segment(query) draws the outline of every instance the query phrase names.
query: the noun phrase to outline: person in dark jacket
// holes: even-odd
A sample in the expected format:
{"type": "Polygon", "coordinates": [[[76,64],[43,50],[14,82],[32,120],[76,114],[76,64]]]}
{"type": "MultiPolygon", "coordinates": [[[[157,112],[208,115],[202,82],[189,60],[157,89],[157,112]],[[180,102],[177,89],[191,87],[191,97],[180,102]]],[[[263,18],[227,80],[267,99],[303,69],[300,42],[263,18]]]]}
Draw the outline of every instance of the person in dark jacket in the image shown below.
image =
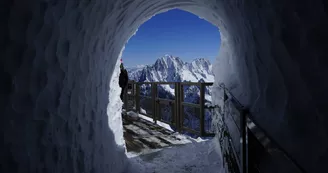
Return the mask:
{"type": "Polygon", "coordinates": [[[123,102],[124,102],[124,91],[128,83],[128,74],[126,69],[124,68],[123,63],[121,63],[120,68],[119,82],[119,86],[122,88],[120,97],[123,102]]]}

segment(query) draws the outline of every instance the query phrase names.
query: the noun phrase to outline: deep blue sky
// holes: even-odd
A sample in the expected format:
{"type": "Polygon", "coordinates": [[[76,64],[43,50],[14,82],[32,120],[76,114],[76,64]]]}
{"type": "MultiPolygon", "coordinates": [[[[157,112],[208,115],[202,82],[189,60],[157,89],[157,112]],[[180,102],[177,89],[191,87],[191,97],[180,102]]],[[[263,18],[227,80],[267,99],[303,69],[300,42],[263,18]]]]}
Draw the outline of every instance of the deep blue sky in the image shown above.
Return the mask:
{"type": "Polygon", "coordinates": [[[213,62],[218,53],[220,42],[220,34],[218,28],[195,15],[185,11],[176,9],[163,13],[159,14],[142,24],[135,35],[127,43],[122,57],[124,65],[128,67],[133,67],[137,65],[153,64],[156,59],[161,57],[167,54],[180,57],[184,61],[190,61],[196,58],[206,58],[213,62]]]}

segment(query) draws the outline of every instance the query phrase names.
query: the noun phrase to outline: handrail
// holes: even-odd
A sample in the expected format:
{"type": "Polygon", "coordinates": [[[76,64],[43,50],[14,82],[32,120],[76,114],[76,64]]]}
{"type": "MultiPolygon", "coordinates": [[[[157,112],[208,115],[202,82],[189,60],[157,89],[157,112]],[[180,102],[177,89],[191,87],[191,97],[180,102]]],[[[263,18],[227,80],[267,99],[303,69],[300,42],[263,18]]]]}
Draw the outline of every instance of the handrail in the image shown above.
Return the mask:
{"type": "Polygon", "coordinates": [[[161,102],[170,103],[168,104],[173,103],[175,102],[175,100],[160,98],[156,98],[157,103],[158,102],[161,102]]]}
{"type": "Polygon", "coordinates": [[[135,83],[140,85],[147,84],[152,84],[154,83],[162,85],[168,85],[172,84],[179,83],[182,85],[192,85],[201,86],[199,85],[203,84],[207,86],[213,85],[213,82],[135,82],[135,83]]]}
{"type": "Polygon", "coordinates": [[[202,107],[198,104],[191,103],[185,102],[181,102],[181,105],[191,107],[197,108],[201,108],[202,107]]]}
{"type": "Polygon", "coordinates": [[[142,97],[148,99],[152,99],[152,97],[143,95],[139,95],[139,97],[142,97]]]}
{"type": "MultiPolygon", "coordinates": [[[[260,126],[259,125],[250,113],[247,117],[251,122],[255,124],[259,130],[263,132],[266,137],[270,140],[272,144],[286,156],[288,160],[290,160],[302,173],[306,173],[306,172],[296,161],[284,148],[280,146],[278,142],[276,142],[272,136],[268,134],[266,130],[265,130],[260,126]]],[[[250,130],[251,132],[251,129],[250,130]]]]}
{"type": "MultiPolygon", "coordinates": [[[[288,160],[290,160],[293,165],[296,166],[297,170],[298,168],[300,172],[305,173],[307,172],[295,161],[295,160],[287,151],[276,142],[272,136],[268,134],[266,130],[264,130],[254,118],[252,114],[250,113],[249,109],[244,107],[238,100],[224,85],[225,84],[221,84],[220,86],[224,91],[227,95],[231,97],[231,100],[234,105],[238,110],[242,111],[246,111],[245,118],[248,119],[257,126],[258,129],[263,132],[263,133],[272,143],[272,144],[286,156],[288,160]]],[[[248,126],[248,123],[244,123],[244,124],[248,130],[248,131],[252,131],[251,130],[248,126]]],[[[247,139],[242,139],[245,140],[247,139]]]]}
{"type": "Polygon", "coordinates": [[[174,84],[177,82],[135,82],[135,83],[140,85],[147,84],[153,84],[153,83],[167,85],[174,84]]]}

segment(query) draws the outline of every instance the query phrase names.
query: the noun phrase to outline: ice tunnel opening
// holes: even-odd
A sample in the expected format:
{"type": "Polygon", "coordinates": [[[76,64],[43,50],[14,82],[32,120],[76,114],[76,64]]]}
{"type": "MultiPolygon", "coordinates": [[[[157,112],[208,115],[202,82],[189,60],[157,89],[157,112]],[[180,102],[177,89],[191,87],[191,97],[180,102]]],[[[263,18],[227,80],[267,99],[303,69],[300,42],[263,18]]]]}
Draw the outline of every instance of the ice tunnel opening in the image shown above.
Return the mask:
{"type": "MultiPolygon", "coordinates": [[[[124,69],[128,66],[134,65],[136,66],[145,63],[156,71],[160,71],[160,63],[168,68],[172,68],[176,71],[175,75],[181,74],[182,67],[191,72],[178,77],[170,78],[170,72],[164,76],[161,76],[164,72],[151,79],[142,79],[135,76],[131,77],[129,73],[129,79],[138,82],[202,82],[213,83],[215,79],[214,74],[212,70],[214,62],[217,58],[221,42],[219,28],[211,23],[190,12],[177,8],[172,8],[157,13],[143,23],[129,39],[123,48],[118,58],[110,84],[110,86],[116,86],[119,82],[119,76],[122,68],[124,69]],[[179,25],[175,28],[165,28],[165,26],[179,25]],[[199,69],[200,73],[192,71],[192,68],[199,69]],[[148,56],[147,61],[139,56],[148,56]],[[154,58],[156,61],[153,65],[149,65],[154,58]],[[182,48],[177,48],[179,44],[183,44],[182,48]],[[141,49],[151,50],[151,53],[141,49]],[[191,34],[185,34],[182,32],[188,32],[191,34]],[[146,44],[147,40],[152,43],[146,44]],[[171,44],[171,46],[167,46],[164,44],[171,44]],[[165,61],[172,61],[171,64],[165,61]],[[193,41],[199,43],[189,43],[193,41]],[[196,63],[205,63],[205,65],[201,64],[196,63]],[[195,37],[194,39],[187,37],[195,37]],[[135,57],[135,61],[131,60],[135,57]],[[185,65],[187,62],[189,66],[185,65]],[[146,36],[148,33],[150,36],[146,36]],[[150,37],[156,37],[155,39],[150,37]]],[[[109,105],[108,114],[122,114],[122,110],[117,107],[123,104],[117,99],[117,103],[109,105]]],[[[122,98],[122,88],[116,89],[116,87],[111,89],[109,98],[113,99],[117,98],[117,91],[121,90],[121,101],[124,102],[124,98],[122,98]]],[[[158,88],[164,90],[169,88],[167,92],[174,98],[174,93],[169,92],[174,89],[174,85],[159,85],[158,88]]],[[[195,125],[197,117],[193,121],[185,119],[185,121],[191,121],[187,126],[194,130],[200,127],[195,125]]],[[[206,131],[211,131],[211,116],[206,119],[206,131]]],[[[205,97],[206,103],[211,102],[209,93],[212,87],[208,86],[205,90],[208,91],[205,97]]],[[[186,102],[190,103],[197,102],[197,100],[186,99],[186,102]]],[[[185,87],[195,89],[199,91],[199,86],[185,87]]],[[[212,115],[209,111],[205,111],[208,116],[212,115]]],[[[141,108],[142,112],[146,110],[142,105],[141,108]]],[[[185,133],[196,137],[195,135],[185,132],[185,133]]],[[[132,72],[129,68],[128,72],[132,72]]],[[[171,129],[175,129],[172,125],[171,129]]],[[[127,133],[125,128],[125,134],[127,133]]]]}
{"type": "MultiPolygon", "coordinates": [[[[136,33],[128,40],[124,47],[120,60],[116,66],[110,86],[114,86],[117,80],[122,83],[127,80],[137,82],[195,82],[214,83],[213,64],[217,57],[220,46],[220,33],[218,27],[207,21],[189,12],[175,8],[162,13],[158,13],[145,22],[138,28],[136,33]],[[125,76],[126,72],[129,75],[125,76]],[[118,74],[120,75],[118,80],[118,74]]],[[[129,84],[121,84],[126,86],[126,99],[121,85],[121,101],[128,106],[122,106],[123,127],[125,143],[128,152],[132,150],[140,152],[143,147],[136,144],[135,138],[137,137],[135,132],[126,132],[131,130],[131,119],[135,119],[141,117],[151,121],[147,117],[152,117],[154,113],[151,100],[144,97],[136,97],[136,86],[131,83],[129,84]],[[136,99],[139,99],[140,111],[137,110],[136,99]],[[139,112],[144,115],[138,115],[139,112]]],[[[174,107],[166,104],[159,104],[157,116],[161,118],[156,121],[162,124],[165,120],[165,127],[176,132],[178,131],[176,126],[172,124],[174,117],[174,107]]],[[[185,114],[184,123],[186,127],[199,132],[200,128],[199,108],[186,107],[184,113],[185,114]]],[[[158,84],[156,94],[159,99],[163,99],[170,100],[171,105],[176,98],[175,93],[175,86],[172,84],[158,84]]],[[[199,104],[200,96],[200,86],[194,85],[184,85],[184,101],[193,104],[199,104]]],[[[205,123],[204,128],[206,132],[214,132],[212,125],[212,118],[213,110],[205,109],[205,123]]],[[[151,98],[150,84],[139,85],[140,89],[139,94],[151,98]]],[[[213,87],[209,85],[205,87],[205,105],[211,105],[211,91],[213,87]]],[[[183,130],[183,134],[197,138],[199,134],[190,133],[183,130]]],[[[166,145],[160,142],[157,147],[161,144],[165,146],[175,144],[165,141],[166,145]]],[[[134,126],[135,130],[140,132],[140,127],[134,126]]],[[[143,134],[139,134],[138,139],[143,134]]],[[[115,98],[111,95],[110,98],[115,98]]]]}

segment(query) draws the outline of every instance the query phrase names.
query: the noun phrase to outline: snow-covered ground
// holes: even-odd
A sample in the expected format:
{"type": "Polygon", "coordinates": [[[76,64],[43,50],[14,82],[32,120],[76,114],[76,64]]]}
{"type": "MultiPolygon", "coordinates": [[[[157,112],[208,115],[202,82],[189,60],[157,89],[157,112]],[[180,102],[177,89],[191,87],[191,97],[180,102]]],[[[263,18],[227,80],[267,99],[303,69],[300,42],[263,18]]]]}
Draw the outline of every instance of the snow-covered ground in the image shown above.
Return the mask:
{"type": "MultiPolygon", "coordinates": [[[[173,131],[174,131],[169,124],[164,123],[160,121],[156,121],[156,124],[168,130],[173,131]]],[[[154,122],[153,119],[143,115],[140,114],[138,115],[139,117],[151,122],[154,122]]]]}
{"type": "Polygon", "coordinates": [[[181,146],[177,146],[170,148],[155,150],[147,154],[138,156],[128,155],[129,159],[129,167],[125,173],[201,173],[199,172],[208,173],[223,173],[224,171],[222,161],[220,155],[215,150],[215,143],[211,140],[201,140],[199,141],[193,141],[192,143],[181,146]]]}
{"type": "MultiPolygon", "coordinates": [[[[151,149],[143,150],[141,153],[129,152],[126,153],[129,160],[129,165],[125,173],[197,173],[201,172],[212,173],[223,173],[222,161],[217,146],[216,139],[209,138],[205,139],[199,138],[195,139],[181,134],[174,134],[179,136],[180,142],[185,145],[180,145],[176,146],[157,149],[151,149]]],[[[127,115],[134,118],[138,117],[139,118],[152,122],[154,121],[152,119],[142,115],[131,112],[128,112],[127,115]]],[[[158,120],[156,124],[167,129],[173,131],[168,124],[159,121],[158,120]]]]}

